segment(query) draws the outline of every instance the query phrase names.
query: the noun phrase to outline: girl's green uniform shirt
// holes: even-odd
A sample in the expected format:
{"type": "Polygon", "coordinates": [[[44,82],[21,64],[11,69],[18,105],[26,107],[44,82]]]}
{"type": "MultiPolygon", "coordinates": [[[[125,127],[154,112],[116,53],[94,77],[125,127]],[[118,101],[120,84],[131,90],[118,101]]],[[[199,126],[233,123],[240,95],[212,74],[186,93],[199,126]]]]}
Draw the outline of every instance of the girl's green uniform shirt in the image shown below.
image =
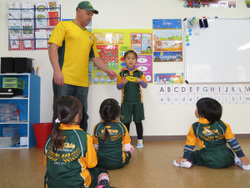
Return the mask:
{"type": "Polygon", "coordinates": [[[113,121],[104,125],[104,122],[101,122],[94,127],[93,136],[93,140],[94,144],[98,145],[97,155],[98,157],[98,166],[103,167],[109,169],[114,169],[121,168],[126,165],[129,161],[131,157],[131,153],[125,151],[123,145],[125,144],[129,144],[131,141],[131,139],[128,132],[126,127],[121,123],[116,120],[113,120],[113,121]],[[109,140],[105,140],[105,128],[107,128],[110,134],[109,140]]]}

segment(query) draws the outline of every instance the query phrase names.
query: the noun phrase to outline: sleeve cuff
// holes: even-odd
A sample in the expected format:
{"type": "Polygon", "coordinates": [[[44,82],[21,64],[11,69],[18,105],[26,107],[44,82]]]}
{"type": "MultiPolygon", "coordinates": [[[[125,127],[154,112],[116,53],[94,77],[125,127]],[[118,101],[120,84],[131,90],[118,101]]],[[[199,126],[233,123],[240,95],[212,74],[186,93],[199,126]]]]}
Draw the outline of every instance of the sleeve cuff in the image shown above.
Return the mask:
{"type": "Polygon", "coordinates": [[[188,159],[189,160],[191,156],[191,152],[184,151],[183,158],[188,159]]]}
{"type": "Polygon", "coordinates": [[[245,155],[242,150],[238,150],[240,151],[235,152],[238,158],[239,157],[244,157],[245,155]]]}

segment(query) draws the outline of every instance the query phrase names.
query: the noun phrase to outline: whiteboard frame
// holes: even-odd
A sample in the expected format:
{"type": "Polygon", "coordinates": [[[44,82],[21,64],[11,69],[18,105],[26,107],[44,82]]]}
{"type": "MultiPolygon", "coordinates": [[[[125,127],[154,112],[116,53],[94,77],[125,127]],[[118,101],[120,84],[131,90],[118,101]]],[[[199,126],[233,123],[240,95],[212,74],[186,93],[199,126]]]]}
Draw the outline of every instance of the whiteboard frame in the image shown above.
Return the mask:
{"type": "Polygon", "coordinates": [[[216,18],[208,18],[208,28],[200,28],[198,24],[192,27],[192,34],[189,38],[190,47],[186,45],[185,36],[189,34],[188,30],[191,26],[187,23],[189,19],[183,22],[183,38],[184,52],[185,76],[186,83],[246,83],[250,82],[250,19],[224,18],[226,19],[216,18]],[[240,60],[235,61],[236,57],[240,60]],[[236,41],[236,33],[238,37],[236,41]],[[212,55],[214,55],[212,60],[212,55]]]}

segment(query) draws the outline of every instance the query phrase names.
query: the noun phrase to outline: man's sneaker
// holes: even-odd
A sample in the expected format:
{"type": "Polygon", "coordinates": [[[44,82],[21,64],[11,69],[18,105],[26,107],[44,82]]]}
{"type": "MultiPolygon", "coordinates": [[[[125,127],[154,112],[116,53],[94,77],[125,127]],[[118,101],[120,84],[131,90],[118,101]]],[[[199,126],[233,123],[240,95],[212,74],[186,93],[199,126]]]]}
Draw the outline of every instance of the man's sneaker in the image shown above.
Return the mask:
{"type": "Polygon", "coordinates": [[[244,169],[245,170],[250,170],[250,165],[246,165],[241,162],[240,158],[239,158],[235,156],[234,161],[235,165],[236,165],[244,169]]]}
{"type": "Polygon", "coordinates": [[[173,163],[175,165],[173,166],[180,167],[188,168],[192,167],[192,162],[188,161],[182,161],[181,164],[178,164],[175,159],[173,163]]]}
{"type": "Polygon", "coordinates": [[[137,144],[137,148],[143,148],[143,143],[138,142],[140,143],[137,144]]]}

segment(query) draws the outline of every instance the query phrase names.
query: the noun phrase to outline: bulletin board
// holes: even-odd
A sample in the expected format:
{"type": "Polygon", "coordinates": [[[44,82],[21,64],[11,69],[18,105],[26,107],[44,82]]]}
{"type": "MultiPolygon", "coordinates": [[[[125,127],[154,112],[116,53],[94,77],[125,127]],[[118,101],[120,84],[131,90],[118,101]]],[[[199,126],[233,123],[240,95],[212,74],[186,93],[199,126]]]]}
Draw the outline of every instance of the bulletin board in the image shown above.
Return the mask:
{"type": "MultiPolygon", "coordinates": [[[[127,66],[124,61],[124,56],[125,52],[131,49],[137,52],[138,57],[136,67],[143,72],[149,84],[153,82],[153,71],[152,48],[153,44],[152,33],[152,29],[93,29],[93,33],[97,39],[96,43],[99,54],[102,59],[107,67],[112,70],[119,74],[123,67],[127,66]]],[[[93,65],[92,80],[92,84],[116,84],[116,79],[112,80],[107,76],[107,74],[93,65]]]]}
{"type": "Polygon", "coordinates": [[[193,27],[189,28],[190,26],[187,20],[183,22],[184,28],[186,35],[189,35],[189,45],[184,45],[185,78],[186,82],[191,83],[230,83],[250,82],[250,19],[223,19],[215,18],[213,19],[207,19],[208,24],[208,28],[193,27]]]}

